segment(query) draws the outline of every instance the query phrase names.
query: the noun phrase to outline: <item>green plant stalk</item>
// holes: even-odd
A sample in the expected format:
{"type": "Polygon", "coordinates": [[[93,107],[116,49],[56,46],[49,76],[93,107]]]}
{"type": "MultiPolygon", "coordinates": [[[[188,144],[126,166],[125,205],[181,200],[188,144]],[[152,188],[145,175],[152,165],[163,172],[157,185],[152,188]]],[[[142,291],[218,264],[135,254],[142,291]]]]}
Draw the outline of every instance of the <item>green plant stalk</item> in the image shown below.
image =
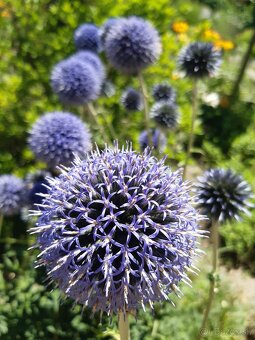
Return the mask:
{"type": "Polygon", "coordinates": [[[197,115],[198,106],[197,86],[197,82],[198,81],[194,80],[192,92],[192,111],[191,126],[189,134],[188,146],[187,147],[186,156],[183,173],[183,178],[185,181],[187,173],[187,169],[193,146],[194,138],[194,133],[195,123],[197,115]]]}
{"type": "Polygon", "coordinates": [[[120,340],[130,340],[129,324],[128,319],[128,313],[124,314],[124,313],[120,311],[119,314],[118,323],[120,338],[120,340]]]}
{"type": "Polygon", "coordinates": [[[152,139],[152,135],[150,129],[150,122],[149,109],[148,98],[148,94],[144,78],[141,72],[139,74],[138,72],[138,77],[142,94],[144,107],[144,114],[145,124],[145,128],[147,132],[148,138],[148,144],[149,146],[153,146],[152,139]]]}
{"type": "Polygon", "coordinates": [[[92,103],[90,102],[91,103],[87,103],[85,107],[86,107],[87,112],[91,115],[90,116],[95,123],[98,128],[99,132],[100,131],[102,138],[105,138],[106,143],[111,144],[103,128],[100,124],[99,120],[98,119],[97,113],[92,103]]]}
{"type": "Polygon", "coordinates": [[[217,276],[218,264],[219,239],[219,233],[218,231],[219,225],[218,221],[214,220],[212,220],[211,234],[211,238],[213,250],[212,255],[212,271],[210,277],[210,284],[209,295],[205,311],[201,328],[199,333],[198,340],[202,338],[203,334],[206,329],[207,324],[214,297],[215,293],[215,289],[217,276]]]}
{"type": "Polygon", "coordinates": [[[239,89],[241,83],[247,66],[249,61],[252,54],[253,47],[255,44],[255,31],[254,29],[247,49],[242,61],[241,66],[236,79],[233,86],[230,97],[231,98],[231,102],[233,103],[237,97],[237,96],[239,89]]]}

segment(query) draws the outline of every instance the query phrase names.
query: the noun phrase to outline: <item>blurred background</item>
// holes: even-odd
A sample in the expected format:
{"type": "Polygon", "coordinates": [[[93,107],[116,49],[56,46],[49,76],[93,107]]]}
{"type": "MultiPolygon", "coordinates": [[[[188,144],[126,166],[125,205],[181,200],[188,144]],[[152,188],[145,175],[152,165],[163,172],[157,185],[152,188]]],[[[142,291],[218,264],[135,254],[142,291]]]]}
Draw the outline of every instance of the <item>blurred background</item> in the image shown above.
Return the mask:
{"type": "MultiPolygon", "coordinates": [[[[176,59],[181,48],[190,42],[199,40],[211,42],[223,52],[223,63],[216,77],[207,79],[199,85],[199,118],[195,128],[195,146],[188,177],[194,178],[207,168],[219,166],[240,172],[255,190],[255,3],[248,0],[113,0],[87,1],[71,0],[0,0],[0,174],[11,173],[23,178],[37,170],[44,169],[44,165],[37,162],[27,146],[28,132],[35,120],[45,112],[66,110],[81,115],[80,108],[63,106],[51,89],[49,79],[51,69],[59,61],[75,52],[72,33],[81,23],[90,22],[100,26],[110,17],[137,15],[152,22],[162,37],[163,52],[158,63],[147,69],[144,75],[149,92],[157,82],[168,81],[176,90],[181,120],[177,131],[168,134],[166,153],[169,161],[174,168],[182,166],[184,161],[191,114],[190,104],[192,85],[189,79],[184,78],[177,66],[176,59]]],[[[33,237],[27,235],[28,223],[24,215],[4,219],[0,236],[0,339],[118,339],[116,321],[103,316],[101,323],[98,314],[91,319],[91,311],[73,305],[71,300],[59,301],[60,292],[44,285],[44,269],[34,270],[35,253],[26,250],[33,244],[33,237]]],[[[252,216],[246,217],[240,222],[223,225],[220,229],[221,239],[221,280],[210,318],[206,339],[255,339],[255,211],[252,216]]],[[[182,287],[185,294],[174,309],[169,303],[156,305],[154,314],[141,312],[131,323],[131,339],[195,339],[201,323],[203,308],[207,294],[210,251],[205,251],[209,254],[201,259],[199,276],[193,278],[193,289],[182,287]]],[[[137,79],[122,75],[108,67],[108,76],[116,90],[114,96],[100,98],[96,104],[100,122],[104,127],[111,123],[120,141],[132,140],[135,149],[139,150],[138,137],[144,126],[143,115],[139,112],[127,113],[118,101],[125,86],[138,86],[137,79]]],[[[93,139],[100,147],[104,144],[100,132],[92,125],[93,139]]]]}

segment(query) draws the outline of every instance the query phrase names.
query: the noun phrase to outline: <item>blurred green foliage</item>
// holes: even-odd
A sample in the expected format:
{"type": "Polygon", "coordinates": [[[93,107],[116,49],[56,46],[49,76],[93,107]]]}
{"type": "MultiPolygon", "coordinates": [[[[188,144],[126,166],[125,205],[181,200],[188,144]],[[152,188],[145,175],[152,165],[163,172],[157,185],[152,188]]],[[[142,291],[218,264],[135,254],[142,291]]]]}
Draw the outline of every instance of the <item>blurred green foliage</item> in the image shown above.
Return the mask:
{"type": "MultiPolygon", "coordinates": [[[[175,132],[169,134],[167,153],[174,167],[183,165],[191,114],[190,102],[192,85],[190,81],[183,78],[176,64],[176,57],[182,47],[190,41],[203,40],[205,30],[212,29],[220,33],[224,39],[233,41],[234,49],[223,53],[223,64],[218,76],[199,84],[199,91],[201,108],[196,128],[195,150],[193,164],[200,172],[205,168],[215,166],[228,167],[243,174],[255,189],[255,120],[255,98],[253,92],[255,73],[254,52],[240,89],[239,97],[232,103],[228,98],[254,26],[254,5],[252,1],[208,0],[204,1],[174,0],[92,0],[0,0],[0,48],[3,54],[0,63],[0,173],[14,173],[23,177],[28,173],[45,165],[36,163],[26,143],[28,131],[34,121],[44,112],[56,110],[68,110],[80,115],[81,108],[63,106],[51,91],[49,80],[50,71],[55,63],[75,52],[72,38],[74,29],[84,22],[93,22],[100,25],[108,18],[116,16],[139,15],[151,21],[162,35],[163,52],[159,62],[144,73],[149,92],[155,83],[167,80],[176,88],[178,95],[177,99],[182,116],[180,126],[175,132]],[[178,34],[172,30],[172,22],[185,21],[189,24],[187,32],[178,34]],[[212,93],[217,100],[209,100],[212,93]]],[[[105,316],[102,321],[102,325],[98,326],[99,315],[92,319],[89,311],[85,309],[82,315],[80,306],[72,307],[70,300],[59,304],[59,292],[51,287],[46,288],[43,280],[44,272],[33,268],[34,254],[28,253],[26,248],[34,241],[26,233],[27,224],[16,217],[11,219],[5,219],[0,237],[0,339],[109,339],[117,338],[116,319],[111,325],[105,316]]],[[[170,334],[173,339],[195,339],[200,325],[204,301],[207,294],[208,282],[205,273],[209,270],[205,264],[202,274],[194,282],[194,290],[183,288],[186,294],[174,310],[169,303],[156,306],[154,317],[148,312],[139,314],[137,323],[132,322],[132,339],[168,339],[170,334]]],[[[100,98],[96,105],[101,123],[109,134],[108,124],[112,124],[120,141],[132,140],[138,150],[138,135],[144,126],[143,116],[139,113],[127,114],[119,104],[119,97],[126,86],[138,86],[137,79],[120,75],[107,65],[108,76],[117,88],[116,94],[110,98],[100,98]]],[[[233,265],[243,265],[254,274],[255,218],[254,214],[240,223],[223,226],[221,230],[224,245],[223,258],[233,265]]],[[[245,312],[228,289],[227,284],[223,282],[212,313],[210,327],[244,329],[245,312]]],[[[103,140],[95,127],[91,126],[95,142],[102,146],[103,140]]],[[[205,337],[212,340],[217,339],[216,334],[205,337]]]]}

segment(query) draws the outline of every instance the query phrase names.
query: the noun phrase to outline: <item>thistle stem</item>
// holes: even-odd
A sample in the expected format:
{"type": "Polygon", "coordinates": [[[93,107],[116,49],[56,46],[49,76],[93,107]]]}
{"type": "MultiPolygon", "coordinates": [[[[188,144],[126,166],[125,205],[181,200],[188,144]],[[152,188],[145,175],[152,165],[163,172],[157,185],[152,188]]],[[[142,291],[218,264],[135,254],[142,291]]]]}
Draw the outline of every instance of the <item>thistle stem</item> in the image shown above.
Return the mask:
{"type": "Polygon", "coordinates": [[[252,54],[253,47],[255,43],[255,31],[254,29],[248,46],[248,47],[241,63],[241,67],[240,68],[236,79],[233,86],[230,97],[232,101],[232,103],[234,102],[237,96],[241,82],[245,73],[245,71],[249,61],[252,54]]]}
{"type": "Polygon", "coordinates": [[[193,146],[194,138],[194,133],[195,123],[197,115],[197,98],[198,100],[197,91],[197,81],[195,80],[193,84],[192,95],[192,111],[191,126],[190,130],[189,135],[188,145],[186,153],[186,158],[183,173],[183,179],[186,179],[188,163],[190,158],[193,146]]]}
{"type": "Polygon", "coordinates": [[[101,134],[102,138],[104,137],[105,138],[107,143],[109,143],[109,140],[103,128],[100,124],[99,120],[98,119],[97,113],[92,103],[90,102],[91,103],[87,103],[85,107],[86,107],[87,112],[88,112],[98,128],[101,134]]]}
{"type": "Polygon", "coordinates": [[[212,222],[211,233],[211,239],[213,248],[212,257],[212,271],[210,275],[210,284],[209,295],[204,315],[202,324],[198,338],[198,340],[202,338],[203,337],[203,333],[206,328],[210,311],[212,306],[213,300],[214,299],[217,277],[218,260],[219,238],[218,226],[219,227],[218,221],[213,220],[212,222]]]}
{"type": "Polygon", "coordinates": [[[120,340],[130,340],[129,326],[128,317],[128,313],[126,313],[124,314],[121,310],[119,313],[118,327],[119,325],[120,340]]]}
{"type": "Polygon", "coordinates": [[[142,93],[144,108],[145,130],[146,128],[148,139],[148,145],[151,146],[152,144],[152,135],[150,129],[150,120],[149,111],[148,98],[148,94],[145,82],[142,73],[138,73],[138,77],[142,93]]]}

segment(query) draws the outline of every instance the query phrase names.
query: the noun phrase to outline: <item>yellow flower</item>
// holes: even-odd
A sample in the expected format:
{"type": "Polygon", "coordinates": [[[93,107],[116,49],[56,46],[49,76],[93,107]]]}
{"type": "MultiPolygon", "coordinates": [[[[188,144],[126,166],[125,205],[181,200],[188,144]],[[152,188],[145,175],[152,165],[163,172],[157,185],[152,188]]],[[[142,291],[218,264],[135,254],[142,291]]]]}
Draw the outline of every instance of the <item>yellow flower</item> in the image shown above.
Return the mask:
{"type": "Polygon", "coordinates": [[[172,30],[177,33],[184,33],[189,29],[189,25],[184,21],[177,21],[172,24],[172,30]]]}
{"type": "Polygon", "coordinates": [[[232,50],[234,47],[234,43],[232,41],[228,40],[219,40],[214,42],[214,46],[219,49],[222,49],[226,51],[232,50]]]}
{"type": "Polygon", "coordinates": [[[218,40],[221,38],[220,34],[217,32],[211,29],[206,29],[203,33],[203,37],[207,40],[213,41],[218,40]]]}

